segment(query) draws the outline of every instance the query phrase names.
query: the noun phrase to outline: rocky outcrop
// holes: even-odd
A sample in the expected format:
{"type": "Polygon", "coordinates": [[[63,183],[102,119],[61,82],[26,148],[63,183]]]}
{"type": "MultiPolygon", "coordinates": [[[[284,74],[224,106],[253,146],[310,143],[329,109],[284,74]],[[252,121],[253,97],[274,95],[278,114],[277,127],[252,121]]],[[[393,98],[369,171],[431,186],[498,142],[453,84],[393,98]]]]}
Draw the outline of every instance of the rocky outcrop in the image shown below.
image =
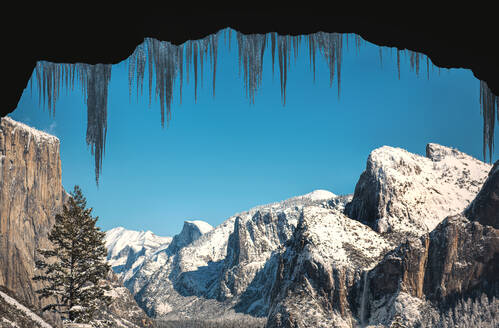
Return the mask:
{"type": "Polygon", "coordinates": [[[159,249],[146,258],[131,279],[125,281],[126,286],[130,289],[139,303],[149,315],[174,320],[189,318],[210,318],[229,316],[242,316],[249,314],[260,317],[267,316],[272,280],[267,277],[273,276],[277,266],[276,259],[286,243],[291,237],[301,215],[301,211],[305,206],[326,207],[343,206],[347,197],[336,201],[337,196],[325,190],[317,190],[305,195],[291,198],[281,202],[259,206],[231,217],[218,226],[194,238],[189,237],[192,230],[191,224],[185,225],[183,230],[166,249],[159,249]]]}
{"type": "Polygon", "coordinates": [[[144,260],[159,250],[167,248],[172,241],[172,237],[164,237],[158,236],[149,231],[138,231],[128,230],[122,227],[117,227],[106,232],[105,243],[108,250],[107,260],[116,274],[125,282],[131,279],[140,266],[143,264],[144,260]]]}
{"type": "Polygon", "coordinates": [[[113,323],[113,327],[126,328],[147,328],[154,327],[154,323],[136,303],[132,295],[127,288],[123,286],[123,285],[116,274],[110,272],[107,281],[104,283],[111,289],[105,293],[106,295],[111,297],[112,302],[107,308],[103,309],[99,314],[100,319],[105,319],[110,321],[113,323]]]}
{"type": "MultiPolygon", "coordinates": [[[[35,261],[37,257],[36,249],[50,247],[48,235],[55,221],[55,215],[62,210],[62,206],[69,196],[62,187],[61,178],[60,141],[55,137],[8,118],[2,118],[0,125],[0,285],[10,291],[15,299],[38,311],[48,300],[40,301],[34,291],[41,288],[41,284],[32,280],[35,275],[35,261]]],[[[112,288],[114,303],[103,315],[111,316],[117,322],[124,322],[128,320],[134,324],[129,327],[147,327],[150,322],[128,292],[116,279],[112,278],[108,283],[112,288]]],[[[60,323],[60,318],[45,312],[42,316],[57,327],[60,323]]],[[[26,322],[20,319],[14,323],[24,327],[26,322]]],[[[119,323],[117,327],[128,327],[119,323]]],[[[0,320],[0,326],[5,323],[0,320]]]]}
{"type": "MultiPolygon", "coordinates": [[[[482,324],[495,315],[496,299],[484,299],[485,288],[494,292],[497,267],[497,237],[493,227],[484,225],[470,216],[466,218],[461,214],[470,204],[482,185],[484,191],[496,177],[491,173],[485,183],[490,166],[454,149],[429,143],[426,158],[396,148],[383,147],[373,151],[353,196],[337,196],[329,192],[319,191],[273,204],[265,205],[235,215],[182,248],[173,256],[163,249],[148,257],[133,278],[136,298],[149,314],[172,320],[232,317],[241,313],[259,317],[268,316],[267,327],[353,327],[402,323],[408,326],[438,327],[442,321],[451,322],[445,317],[454,312],[452,303],[465,307],[482,305],[485,310],[474,311],[482,316],[482,324]],[[364,219],[371,212],[376,219],[364,219]],[[469,297],[475,297],[469,303],[464,297],[469,297]]],[[[472,320],[472,311],[465,311],[467,320],[472,320]]],[[[483,193],[484,200],[492,197],[489,193],[483,193]]],[[[491,218],[482,216],[481,223],[491,218]]]]}
{"type": "Polygon", "coordinates": [[[0,327],[29,328],[53,328],[46,321],[41,318],[35,309],[31,308],[31,305],[25,304],[17,300],[15,294],[4,287],[0,285],[0,327]]]}
{"type": "Polygon", "coordinates": [[[344,215],[340,210],[314,207],[305,207],[299,224],[285,251],[279,259],[279,266],[275,275],[267,327],[351,327],[357,324],[356,313],[363,307],[362,299],[363,287],[356,282],[362,281],[363,272],[375,265],[390,248],[390,244],[380,235],[365,225],[344,215]]]}
{"type": "Polygon", "coordinates": [[[294,211],[280,212],[276,213],[272,211],[259,210],[249,219],[239,216],[235,219],[234,231],[229,237],[227,248],[227,255],[224,261],[223,269],[218,300],[224,300],[240,295],[245,291],[256,275],[262,269],[262,265],[270,257],[273,251],[283,246],[286,241],[290,238],[299,219],[299,212],[294,211]]]}
{"type": "MultiPolygon", "coordinates": [[[[495,202],[485,202],[486,206],[477,205],[486,200],[493,200],[498,186],[499,171],[495,164],[486,182],[476,198],[465,212],[468,218],[462,214],[447,217],[431,233],[423,235],[421,238],[408,241],[387,255],[368,275],[369,291],[369,304],[373,304],[369,310],[373,317],[372,323],[391,322],[395,311],[386,310],[394,307],[392,300],[402,293],[413,298],[412,304],[428,302],[437,311],[454,307],[465,299],[476,299],[486,294],[489,298],[499,297],[499,231],[496,227],[499,208],[495,202]],[[380,316],[380,308],[386,314],[391,313],[391,318],[380,316]]],[[[418,318],[419,324],[425,324],[425,317],[418,318]]],[[[403,312],[398,314],[404,316],[403,312]]]]}
{"type": "MultiPolygon", "coordinates": [[[[352,201],[345,206],[344,212],[356,220],[350,219],[341,213],[341,206],[337,209],[323,209],[324,213],[312,215],[306,213],[313,208],[307,208],[286,250],[277,262],[280,264],[275,276],[267,327],[354,327],[372,325],[389,326],[398,322],[406,326],[439,327],[442,321],[449,322],[447,310],[456,318],[452,309],[458,304],[465,304],[467,296],[472,304],[486,304],[484,310],[476,311],[478,316],[494,315],[496,301],[480,301],[483,295],[497,296],[497,267],[498,238],[497,231],[491,226],[484,226],[475,220],[469,220],[460,214],[470,203],[487,176],[486,165],[456,150],[434,144],[428,144],[426,158],[390,147],[383,147],[373,151],[369,157],[366,170],[359,180],[352,201]],[[433,224],[437,226],[431,233],[427,232],[433,224]],[[395,232],[403,238],[392,238],[395,232]],[[369,224],[374,230],[355,220],[369,224]]],[[[493,196],[482,192],[487,189],[494,190],[489,181],[496,181],[490,174],[481,192],[485,200],[493,196]]],[[[472,318],[472,311],[465,311],[458,318],[472,318]]]]}
{"type": "Polygon", "coordinates": [[[55,214],[60,211],[67,196],[61,184],[61,165],[59,147],[59,140],[55,137],[32,128],[6,117],[1,119],[0,128],[0,284],[13,291],[19,299],[39,307],[40,303],[34,292],[40,285],[32,281],[35,271],[36,248],[41,247],[48,247],[47,235],[55,221],[55,214]]]}
{"type": "Polygon", "coordinates": [[[477,221],[484,225],[488,225],[493,227],[498,230],[499,228],[499,161],[497,161],[491,170],[485,183],[475,199],[466,210],[465,214],[469,219],[477,221]]]}
{"type": "Polygon", "coordinates": [[[475,197],[485,180],[490,169],[489,165],[455,149],[431,143],[426,146],[426,158],[406,151],[402,149],[385,146],[372,151],[367,160],[366,169],[360,177],[356,186],[352,202],[346,205],[345,213],[350,217],[364,222],[379,232],[401,232],[405,235],[409,233],[418,236],[434,229],[446,216],[462,212],[475,197]]]}
{"type": "Polygon", "coordinates": [[[204,221],[197,220],[195,221],[184,221],[183,228],[179,235],[175,235],[172,241],[168,247],[166,251],[170,254],[176,254],[179,250],[188,245],[199,238],[203,234],[213,229],[213,227],[204,221]]]}

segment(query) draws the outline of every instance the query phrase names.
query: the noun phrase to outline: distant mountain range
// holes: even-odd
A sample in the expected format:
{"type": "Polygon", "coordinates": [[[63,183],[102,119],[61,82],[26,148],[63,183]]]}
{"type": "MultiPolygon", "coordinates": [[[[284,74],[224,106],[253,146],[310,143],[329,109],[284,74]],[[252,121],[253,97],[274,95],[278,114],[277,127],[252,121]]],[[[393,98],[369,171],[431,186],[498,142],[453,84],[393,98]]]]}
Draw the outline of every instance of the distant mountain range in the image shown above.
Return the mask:
{"type": "Polygon", "coordinates": [[[328,191],[318,190],[280,202],[261,206],[236,214],[214,228],[202,221],[186,221],[180,234],[173,237],[159,237],[150,232],[139,232],[116,228],[107,232],[108,259],[114,270],[134,296],[137,302],[150,316],[171,320],[253,317],[267,318],[267,327],[361,327],[371,325],[417,327],[448,327],[450,322],[479,322],[481,327],[494,327],[499,313],[498,289],[499,235],[499,205],[495,199],[499,193],[499,170],[457,150],[436,144],[427,144],[425,157],[410,153],[402,149],[385,146],[372,151],[352,195],[338,196],[328,191]]]}

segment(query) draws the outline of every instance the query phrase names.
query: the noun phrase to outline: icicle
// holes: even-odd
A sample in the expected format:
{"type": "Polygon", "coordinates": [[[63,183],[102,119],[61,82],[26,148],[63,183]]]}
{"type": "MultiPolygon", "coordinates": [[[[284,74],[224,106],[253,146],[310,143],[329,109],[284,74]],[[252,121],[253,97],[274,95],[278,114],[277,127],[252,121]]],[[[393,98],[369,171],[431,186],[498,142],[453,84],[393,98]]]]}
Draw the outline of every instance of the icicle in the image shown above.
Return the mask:
{"type": "Polygon", "coordinates": [[[182,99],[183,79],[183,71],[184,73],[183,64],[184,48],[183,46],[179,46],[177,49],[178,53],[178,61],[179,61],[177,65],[179,70],[179,101],[181,105],[182,103],[182,99]]]}
{"type": "Polygon", "coordinates": [[[360,36],[361,35],[355,34],[355,38],[356,50],[358,54],[360,51],[360,50],[362,39],[360,36]]]}
{"type": "Polygon", "coordinates": [[[152,100],[152,86],[153,66],[153,59],[154,55],[153,51],[152,46],[153,39],[148,38],[146,41],[148,53],[148,57],[149,77],[149,85],[148,83],[149,89],[149,107],[151,106],[152,100]]]}
{"type": "Polygon", "coordinates": [[[274,79],[274,65],[275,57],[276,39],[276,33],[271,33],[271,46],[272,64],[272,76],[274,79]]]}
{"type": "Polygon", "coordinates": [[[198,73],[197,75],[198,52],[198,44],[197,42],[193,42],[193,46],[192,48],[193,54],[192,52],[193,58],[194,73],[194,77],[195,89],[194,87],[195,95],[195,102],[197,102],[197,79],[198,73]]]}
{"type": "Polygon", "coordinates": [[[491,92],[486,82],[480,80],[480,95],[481,113],[483,116],[483,148],[484,160],[486,159],[487,147],[489,152],[489,161],[492,162],[492,156],[494,145],[494,131],[496,114],[499,121],[499,98],[491,92]]]}
{"type": "Polygon", "coordinates": [[[400,51],[401,50],[397,49],[397,60],[398,76],[399,81],[400,79],[400,51]]]}
{"type": "Polygon", "coordinates": [[[315,77],[315,48],[319,49],[328,64],[330,71],[330,85],[332,85],[335,73],[335,69],[337,73],[338,89],[338,95],[340,94],[341,76],[342,47],[342,42],[343,38],[341,34],[335,33],[330,33],[318,32],[309,36],[309,47],[311,47],[310,51],[312,52],[312,58],[314,69],[314,79],[315,77]]]}
{"type": "Polygon", "coordinates": [[[237,32],[239,60],[240,72],[242,65],[243,73],[243,77],[246,94],[249,99],[251,104],[254,104],[255,94],[262,82],[263,64],[264,53],[266,46],[266,35],[262,34],[252,35],[247,35],[237,32]]]}
{"type": "Polygon", "coordinates": [[[313,80],[315,83],[316,75],[316,67],[315,54],[316,48],[315,39],[313,35],[311,33],[309,36],[308,34],[309,50],[309,55],[310,65],[312,66],[313,74],[313,80]]]}
{"type": "Polygon", "coordinates": [[[427,77],[428,81],[430,77],[429,64],[429,59],[430,58],[426,57],[427,71],[427,77]]]}
{"type": "Polygon", "coordinates": [[[281,97],[283,105],[285,105],[286,97],[286,93],[287,71],[287,55],[288,49],[287,40],[286,36],[279,36],[277,41],[278,45],[278,54],[280,74],[281,93],[281,97]]]}
{"type": "Polygon", "coordinates": [[[111,74],[111,65],[100,64],[94,65],[79,64],[86,72],[87,79],[86,83],[87,119],[87,128],[86,143],[91,147],[91,152],[95,159],[95,169],[96,183],[98,184],[102,166],[102,160],[105,150],[105,143],[107,131],[107,105],[108,87],[111,74]]]}
{"type": "MultiPolygon", "coordinates": [[[[199,40],[189,41],[180,46],[148,38],[137,47],[129,59],[128,74],[129,95],[131,99],[132,83],[136,83],[137,95],[142,94],[146,64],[149,64],[149,106],[152,101],[153,70],[155,70],[155,97],[160,100],[162,126],[171,119],[171,106],[175,81],[179,73],[179,91],[181,102],[184,70],[184,51],[185,59],[186,78],[189,83],[190,65],[194,66],[194,98],[197,102],[198,60],[201,68],[201,83],[203,84],[204,64],[208,55],[212,69],[213,97],[215,92],[218,41],[219,33],[224,33],[224,38],[227,43],[227,33],[230,48],[232,30],[228,29],[199,40]]],[[[45,62],[38,62],[35,68],[34,76],[36,80],[40,103],[46,104],[51,112],[55,114],[55,105],[60,94],[61,85],[74,87],[75,79],[79,82],[88,108],[87,144],[91,145],[96,162],[96,178],[97,182],[100,172],[107,128],[106,107],[107,102],[103,98],[106,93],[111,71],[110,65],[94,66],[83,64],[56,64],[45,62]]],[[[245,92],[251,103],[255,103],[255,95],[262,82],[264,53],[266,49],[268,35],[244,35],[237,32],[239,60],[239,72],[243,74],[245,92]]],[[[336,73],[339,98],[341,87],[341,67],[343,48],[343,34],[317,32],[307,36],[309,49],[310,63],[315,79],[316,73],[316,52],[323,54],[330,71],[330,86],[336,73]]],[[[276,33],[270,33],[270,43],[272,55],[272,73],[274,78],[276,54],[278,58],[282,104],[286,104],[286,93],[288,66],[291,62],[291,49],[296,63],[301,45],[301,36],[281,36],[276,33]]],[[[484,156],[488,145],[489,157],[492,151],[497,99],[490,91],[486,85],[481,83],[481,109],[484,116],[484,156]]],[[[421,54],[409,51],[411,67],[419,75],[421,54]]],[[[362,39],[359,35],[353,34],[356,51],[360,50],[362,39]]],[[[400,80],[400,50],[397,49],[397,61],[398,77],[400,80]]],[[[380,46],[379,53],[381,67],[383,64],[383,50],[380,46]]],[[[427,74],[429,79],[429,60],[427,56],[427,74]]],[[[350,35],[346,35],[347,48],[350,35]]]]}
{"type": "Polygon", "coordinates": [[[419,78],[420,61],[420,56],[418,52],[417,51],[415,55],[416,69],[416,74],[419,78]]]}
{"type": "Polygon", "coordinates": [[[213,97],[215,97],[216,74],[218,50],[218,40],[219,34],[214,34],[216,35],[211,36],[211,52],[212,64],[213,78],[212,82],[213,88],[213,97]]]}
{"type": "Polygon", "coordinates": [[[379,46],[379,55],[380,63],[380,67],[383,68],[383,59],[382,48],[383,47],[379,46]]]}

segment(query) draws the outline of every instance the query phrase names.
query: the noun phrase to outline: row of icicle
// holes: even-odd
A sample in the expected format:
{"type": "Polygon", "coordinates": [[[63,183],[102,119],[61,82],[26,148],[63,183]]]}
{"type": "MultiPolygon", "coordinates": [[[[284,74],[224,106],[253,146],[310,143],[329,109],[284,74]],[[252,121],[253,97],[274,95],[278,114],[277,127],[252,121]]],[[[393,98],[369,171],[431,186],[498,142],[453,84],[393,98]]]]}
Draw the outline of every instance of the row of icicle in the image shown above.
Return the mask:
{"type": "MultiPolygon", "coordinates": [[[[148,66],[149,105],[152,100],[152,89],[155,84],[155,98],[160,100],[161,120],[162,126],[171,119],[171,106],[175,83],[178,78],[180,98],[181,102],[184,73],[188,83],[192,65],[194,76],[194,97],[197,98],[198,79],[203,83],[203,67],[208,58],[211,66],[213,95],[215,95],[218,41],[222,34],[230,50],[231,29],[225,29],[199,40],[188,41],[181,45],[174,45],[168,42],[148,38],[138,46],[128,60],[129,91],[130,96],[135,83],[138,96],[143,93],[143,89],[146,66],[148,66]]],[[[275,58],[277,54],[282,102],[284,106],[286,99],[286,85],[288,70],[292,56],[296,62],[303,37],[307,40],[311,67],[315,82],[316,54],[322,54],[330,70],[330,86],[336,75],[337,81],[338,97],[340,93],[341,69],[344,38],[342,34],[318,32],[304,36],[283,36],[276,33],[247,35],[237,32],[237,39],[239,63],[239,73],[243,75],[244,88],[250,103],[254,104],[256,93],[262,82],[264,52],[270,47],[272,57],[272,72],[274,76],[275,58]]],[[[52,112],[55,113],[55,104],[62,86],[73,89],[76,81],[82,89],[87,107],[87,129],[86,142],[95,158],[95,172],[97,184],[101,172],[107,129],[107,99],[108,87],[111,75],[111,64],[62,64],[39,61],[36,66],[35,70],[39,96],[52,112]]],[[[490,91],[485,82],[480,82],[481,111],[484,118],[484,157],[488,148],[490,159],[492,155],[495,119],[499,104],[498,98],[490,91]]],[[[423,55],[409,50],[411,68],[418,74],[423,55]]],[[[355,34],[354,42],[358,52],[362,43],[361,37],[355,34]]],[[[397,61],[398,75],[400,79],[400,57],[401,51],[397,49],[397,61]]],[[[426,66],[429,78],[429,60],[426,56],[426,66]]],[[[380,47],[380,62],[382,66],[382,52],[380,47]]],[[[346,36],[346,44],[348,48],[349,35],[346,36]]]]}

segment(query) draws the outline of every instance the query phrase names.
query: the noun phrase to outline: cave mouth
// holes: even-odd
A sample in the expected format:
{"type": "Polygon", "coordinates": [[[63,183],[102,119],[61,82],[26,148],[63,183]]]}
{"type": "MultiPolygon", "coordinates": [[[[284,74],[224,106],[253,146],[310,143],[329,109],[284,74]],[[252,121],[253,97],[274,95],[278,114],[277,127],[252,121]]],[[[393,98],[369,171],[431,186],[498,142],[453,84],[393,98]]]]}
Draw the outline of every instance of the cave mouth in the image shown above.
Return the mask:
{"type": "MultiPolygon", "coordinates": [[[[459,121],[465,107],[460,98],[452,95],[452,87],[430,93],[431,97],[442,91],[453,101],[448,106],[439,99],[439,108],[447,107],[443,114],[432,117],[430,112],[425,112],[426,118],[417,120],[416,116],[421,114],[415,105],[408,103],[410,99],[386,115],[401,114],[398,125],[382,117],[383,109],[372,102],[384,102],[381,90],[372,87],[390,80],[389,87],[406,97],[410,92],[403,90],[416,81],[443,82],[435,80],[450,74],[435,67],[421,54],[368,44],[358,36],[332,33],[318,33],[308,36],[246,35],[227,29],[202,39],[177,46],[149,38],[139,46],[127,61],[116,65],[60,64],[39,62],[31,79],[32,105],[36,107],[36,101],[47,108],[57,122],[56,130],[64,128],[57,117],[68,118],[67,107],[79,102],[71,111],[81,121],[80,136],[90,151],[93,156],[93,164],[89,160],[88,154],[79,166],[95,165],[98,181],[107,138],[119,131],[122,139],[127,140],[122,146],[108,139],[106,162],[113,162],[105,172],[117,171],[127,175],[112,159],[117,148],[129,149],[129,156],[142,156],[147,140],[137,137],[132,132],[143,133],[137,125],[146,123],[139,117],[146,114],[154,117],[159,132],[153,138],[162,139],[170,148],[181,135],[172,137],[181,117],[203,119],[207,129],[202,130],[200,121],[198,143],[209,149],[207,136],[212,133],[221,139],[230,138],[245,130],[251,137],[251,122],[255,130],[254,134],[267,135],[274,129],[271,125],[262,126],[263,119],[280,126],[286,116],[295,120],[288,122],[298,136],[302,130],[319,138],[332,138],[325,133],[313,133],[311,125],[330,122],[336,130],[345,132],[342,137],[337,135],[332,140],[359,139],[357,143],[344,147],[341,158],[323,157],[320,162],[329,163],[351,157],[353,150],[365,141],[354,170],[349,171],[356,179],[361,171],[368,153],[382,141],[371,141],[381,128],[397,130],[399,138],[392,137],[401,148],[409,138],[403,130],[418,121],[423,131],[434,124],[451,125],[459,121]],[[353,70],[357,78],[363,68],[373,75],[385,73],[376,83],[372,78],[368,83],[372,90],[362,90],[350,75],[353,70]],[[237,127],[243,119],[249,122],[240,130],[207,122],[230,122],[237,127]],[[228,110],[239,111],[230,107],[246,107],[250,115],[230,116],[228,110]],[[321,115],[312,115],[306,129],[304,116],[311,113],[311,108],[322,106],[321,115]],[[126,113],[131,114],[134,119],[123,124],[113,119],[126,113]],[[216,115],[211,112],[228,93],[230,101],[221,101],[223,110],[216,115]],[[342,117],[347,110],[357,112],[357,117],[342,117]],[[119,80],[121,91],[116,92],[112,84],[119,80]],[[368,128],[366,121],[378,126],[378,130],[368,128]],[[75,90],[68,97],[63,88],[75,90]],[[346,125],[352,127],[348,133],[341,127],[346,125]],[[259,109],[260,101],[270,103],[259,109]],[[313,89],[320,89],[320,94],[315,95],[313,89]],[[233,133],[220,133],[224,128],[233,133]],[[209,110],[200,109],[208,103],[209,110]],[[406,79],[410,79],[410,84],[403,84],[406,79]],[[162,130],[159,125],[170,125],[162,130]],[[363,100],[354,104],[352,99],[363,100]],[[118,103],[115,97],[125,100],[118,103]],[[130,135],[141,141],[131,140],[130,135]],[[360,134],[357,130],[368,131],[360,134]],[[276,112],[268,113],[269,108],[276,112]]],[[[481,93],[474,92],[474,106],[467,101],[466,106],[475,108],[474,125],[479,113],[478,106],[480,99],[482,104],[483,122],[494,121],[495,100],[489,100],[486,85],[481,84],[481,93]]],[[[348,193],[356,185],[350,181],[350,186],[338,191],[334,186],[316,184],[312,189],[328,189],[336,193],[348,193]]],[[[315,156],[310,152],[303,151],[309,147],[304,141],[295,140],[298,144],[296,152],[299,156],[315,156]]],[[[488,138],[494,127],[484,123],[483,143],[492,146],[488,138]]],[[[277,160],[271,149],[264,149],[269,162],[277,160]]],[[[321,146],[331,152],[338,148],[337,142],[321,146]]],[[[43,129],[50,129],[50,118],[45,116],[43,129]]],[[[237,145],[225,146],[232,152],[241,152],[237,145]]],[[[128,160],[125,153],[118,157],[122,165],[128,160]]],[[[16,111],[13,116],[23,120],[23,113],[16,111]]],[[[81,152],[77,154],[75,145],[70,156],[82,156],[81,152]]],[[[267,199],[278,200],[284,198],[275,194],[267,199]]],[[[421,142],[418,152],[423,154],[425,143],[421,142]]],[[[449,139],[442,138],[443,143],[453,146],[449,139]]],[[[164,162],[166,158],[153,158],[154,162],[164,162]]],[[[135,170],[141,170],[140,164],[134,161],[135,170]]],[[[77,173],[68,179],[77,182],[77,173]]],[[[469,95],[469,91],[459,90],[462,95],[469,95]]],[[[239,203],[241,210],[250,205],[239,203]]],[[[300,193],[290,191],[288,197],[300,193]]],[[[87,189],[97,189],[85,183],[87,189]]],[[[250,159],[240,155],[241,161],[250,159]]],[[[101,184],[101,192],[108,187],[101,184]]],[[[119,188],[130,188],[122,183],[119,188]]],[[[63,148],[66,141],[61,136],[63,148]]],[[[338,174],[331,181],[340,179],[338,174]]],[[[476,149],[471,152],[477,157],[476,149]]],[[[467,127],[476,131],[476,127],[467,127]]]]}

